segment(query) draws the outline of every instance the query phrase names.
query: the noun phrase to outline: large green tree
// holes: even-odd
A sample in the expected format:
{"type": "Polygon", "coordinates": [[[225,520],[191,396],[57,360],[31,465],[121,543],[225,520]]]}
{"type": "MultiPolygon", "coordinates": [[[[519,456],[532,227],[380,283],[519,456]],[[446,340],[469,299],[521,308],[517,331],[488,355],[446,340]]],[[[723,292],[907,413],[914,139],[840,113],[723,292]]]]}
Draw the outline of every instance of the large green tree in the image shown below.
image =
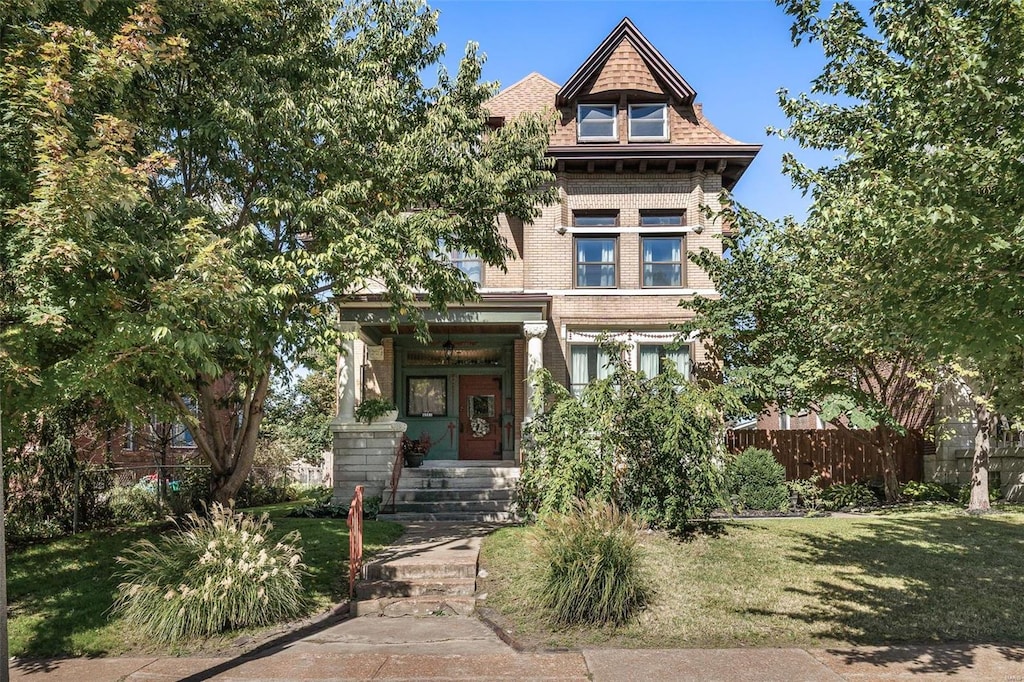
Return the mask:
{"type": "MultiPolygon", "coordinates": [[[[235,494],[251,467],[272,371],[309,349],[333,345],[336,314],[330,302],[363,291],[384,291],[395,311],[413,313],[421,292],[435,308],[474,296],[473,284],[436,251],[439,241],[500,266],[510,252],[495,228],[499,212],[529,220],[550,196],[543,165],[549,122],[526,116],[496,131],[488,130],[484,105],[496,88],[480,81],[482,59],[470,44],[454,77],[438,67],[436,85],[422,82],[424,72],[437,66],[445,48],[434,41],[438,14],[411,0],[253,0],[245,3],[172,1],[151,5],[43,3],[7,18],[13,32],[4,36],[5,73],[15,60],[27,77],[4,79],[11,98],[40,99],[45,87],[66,93],[68,108],[94,126],[102,112],[118,122],[118,148],[102,158],[119,160],[149,180],[90,210],[32,221],[49,174],[42,164],[45,131],[29,121],[5,131],[5,145],[43,149],[5,177],[5,229],[15,245],[7,257],[20,285],[40,293],[12,317],[5,334],[20,336],[44,315],[61,322],[62,331],[31,338],[18,358],[47,385],[93,394],[127,409],[157,398],[168,403],[191,428],[197,447],[212,466],[215,498],[224,502],[235,494]],[[98,40],[114,42],[130,10],[153,18],[160,28],[141,41],[161,57],[137,61],[115,91],[74,82],[78,69],[48,73],[37,49],[53,36],[56,20],[98,40]],[[29,267],[40,254],[53,258],[69,251],[75,256],[40,274],[29,267]]],[[[64,146],[87,158],[95,147],[86,129],[75,129],[64,146]]],[[[88,173],[67,185],[85,197],[91,193],[88,173]]],[[[122,188],[118,166],[111,181],[122,188]]],[[[86,52],[72,44],[72,59],[86,52]]]]}
{"type": "Polygon", "coordinates": [[[974,397],[979,436],[975,454],[971,509],[987,509],[987,438],[994,406],[1015,410],[1022,372],[1008,367],[1007,359],[1019,356],[1024,336],[1024,163],[1024,5],[1017,0],[875,0],[866,16],[848,2],[836,3],[825,16],[816,0],[779,0],[794,20],[793,41],[820,42],[827,64],[806,95],[781,94],[781,104],[791,123],[782,133],[805,147],[839,152],[837,163],[813,169],[788,156],[784,166],[796,185],[811,194],[813,202],[804,230],[807,241],[837,250],[851,267],[837,289],[843,303],[874,323],[867,332],[883,343],[892,336],[911,339],[930,362],[970,368],[966,378],[974,397]]]}

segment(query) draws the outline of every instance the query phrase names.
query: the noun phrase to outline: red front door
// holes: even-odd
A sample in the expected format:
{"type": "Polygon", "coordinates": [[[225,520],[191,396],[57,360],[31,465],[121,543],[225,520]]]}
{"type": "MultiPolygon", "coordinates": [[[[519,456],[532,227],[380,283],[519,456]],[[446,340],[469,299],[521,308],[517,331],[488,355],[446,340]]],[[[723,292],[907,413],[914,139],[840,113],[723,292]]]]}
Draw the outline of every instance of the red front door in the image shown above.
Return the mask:
{"type": "Polygon", "coordinates": [[[500,376],[476,376],[464,375],[459,377],[459,459],[486,460],[501,460],[501,438],[500,407],[502,403],[501,382],[500,376]]]}

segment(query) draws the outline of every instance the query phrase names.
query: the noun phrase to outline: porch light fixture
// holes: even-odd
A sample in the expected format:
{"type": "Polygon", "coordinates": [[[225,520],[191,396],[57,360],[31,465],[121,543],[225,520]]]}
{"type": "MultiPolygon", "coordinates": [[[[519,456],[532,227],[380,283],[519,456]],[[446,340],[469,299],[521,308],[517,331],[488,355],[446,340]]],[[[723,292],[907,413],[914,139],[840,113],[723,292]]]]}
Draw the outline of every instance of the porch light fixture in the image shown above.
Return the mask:
{"type": "Polygon", "coordinates": [[[444,360],[445,364],[451,364],[452,359],[455,347],[451,340],[449,335],[449,337],[446,341],[442,346],[444,354],[444,360]]]}

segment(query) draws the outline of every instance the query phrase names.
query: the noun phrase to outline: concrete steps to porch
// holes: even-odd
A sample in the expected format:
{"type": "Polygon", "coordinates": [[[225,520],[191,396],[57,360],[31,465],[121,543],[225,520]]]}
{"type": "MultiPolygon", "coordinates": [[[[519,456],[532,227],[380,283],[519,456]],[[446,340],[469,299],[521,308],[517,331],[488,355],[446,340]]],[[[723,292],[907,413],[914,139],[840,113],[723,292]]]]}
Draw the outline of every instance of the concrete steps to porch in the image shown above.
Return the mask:
{"type": "Polygon", "coordinates": [[[513,496],[520,472],[519,468],[509,463],[466,463],[461,461],[448,463],[425,463],[424,467],[404,469],[394,499],[394,505],[385,504],[377,519],[402,522],[419,521],[472,522],[503,523],[514,521],[513,496]]]}

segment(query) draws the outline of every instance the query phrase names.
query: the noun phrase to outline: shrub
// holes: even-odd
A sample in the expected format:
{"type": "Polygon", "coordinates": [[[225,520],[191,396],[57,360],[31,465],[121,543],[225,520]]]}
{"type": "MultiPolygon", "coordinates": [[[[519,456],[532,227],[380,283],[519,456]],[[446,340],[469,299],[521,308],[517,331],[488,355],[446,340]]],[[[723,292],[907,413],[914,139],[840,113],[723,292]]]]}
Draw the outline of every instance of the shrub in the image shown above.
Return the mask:
{"type": "Polygon", "coordinates": [[[579,503],[572,513],[546,515],[537,526],[535,549],[541,572],[538,584],[539,602],[548,610],[553,621],[560,624],[594,623],[621,625],[638,613],[648,601],[651,592],[642,570],[636,525],[629,516],[618,511],[614,506],[596,503],[579,503]]]}
{"type": "Polygon", "coordinates": [[[123,567],[113,612],[123,617],[125,624],[160,642],[203,637],[234,629],[272,624],[299,616],[305,607],[301,582],[306,567],[301,563],[300,535],[294,531],[275,543],[268,539],[272,526],[266,515],[257,518],[214,504],[206,518],[191,512],[177,529],[156,544],[147,539],[138,540],[118,561],[123,567]]]}
{"type": "Polygon", "coordinates": [[[820,485],[820,475],[816,473],[805,479],[799,479],[787,482],[791,497],[795,497],[798,507],[810,510],[817,510],[822,508],[824,504],[822,497],[823,491],[820,485]]]}
{"type": "Polygon", "coordinates": [[[824,490],[821,497],[829,508],[836,509],[851,507],[876,505],[879,500],[869,487],[863,483],[856,482],[849,484],[834,484],[824,490]]]}
{"type": "Polygon", "coordinates": [[[924,482],[908,481],[903,487],[901,491],[901,495],[909,500],[918,501],[951,501],[950,494],[944,486],[938,483],[932,482],[924,482]]]}
{"type": "MultiPolygon", "coordinates": [[[[970,502],[971,488],[971,483],[966,483],[959,486],[956,498],[959,505],[966,506],[970,502]]],[[[994,502],[1002,498],[1002,492],[999,486],[994,485],[990,478],[989,489],[989,501],[994,502]]]]}
{"type": "Polygon", "coordinates": [[[140,485],[132,486],[117,486],[111,490],[107,501],[113,521],[118,524],[149,520],[160,517],[162,510],[155,490],[140,485]]]}
{"type": "Polygon", "coordinates": [[[734,495],[741,508],[774,511],[787,509],[789,505],[789,491],[785,482],[785,470],[770,451],[756,448],[748,448],[731,459],[727,465],[726,476],[730,493],[734,495]]]}

